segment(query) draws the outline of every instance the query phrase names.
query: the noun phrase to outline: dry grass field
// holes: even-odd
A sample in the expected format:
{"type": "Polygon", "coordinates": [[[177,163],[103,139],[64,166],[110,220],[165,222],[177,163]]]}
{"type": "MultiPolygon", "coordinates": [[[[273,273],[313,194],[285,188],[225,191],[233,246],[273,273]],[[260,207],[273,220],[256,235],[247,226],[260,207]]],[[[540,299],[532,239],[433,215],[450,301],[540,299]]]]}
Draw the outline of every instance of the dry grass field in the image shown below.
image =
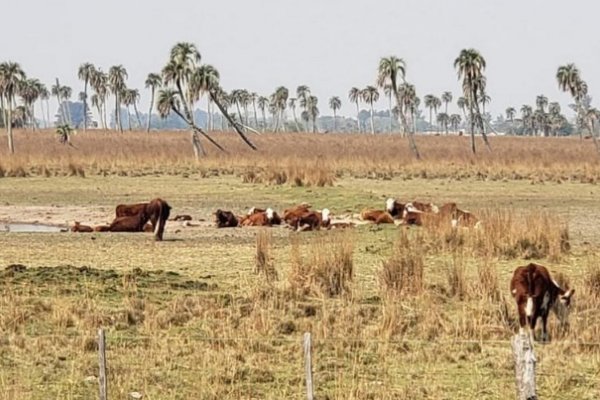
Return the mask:
{"type": "Polygon", "coordinates": [[[316,399],[506,399],[514,397],[514,373],[509,339],[517,331],[516,310],[507,286],[514,267],[533,261],[547,265],[557,280],[576,289],[569,330],[561,330],[551,318],[551,343],[537,345],[539,396],[544,399],[597,399],[600,395],[600,213],[598,209],[600,165],[591,143],[574,139],[492,138],[493,153],[469,154],[467,137],[417,137],[424,159],[418,163],[410,155],[405,140],[395,136],[321,135],[253,135],[260,151],[246,150],[232,134],[214,134],[230,151],[194,162],[187,133],[80,133],[72,138],[74,147],[62,146],[51,133],[17,132],[15,156],[9,157],[0,145],[0,221],[97,224],[112,220],[115,204],[141,201],[160,196],[173,205],[173,214],[192,214],[194,226],[169,221],[164,242],[154,242],[149,234],[0,233],[0,399],[89,399],[98,396],[96,329],[106,328],[110,399],[128,399],[132,391],[142,393],[146,399],[305,399],[302,336],[307,330],[313,333],[313,364],[316,399]],[[387,197],[438,202],[454,201],[481,217],[482,229],[454,231],[445,225],[416,228],[364,225],[349,230],[296,233],[282,227],[269,229],[239,228],[218,230],[211,226],[211,213],[219,207],[240,213],[252,206],[270,206],[278,210],[303,201],[331,209],[335,217],[347,217],[365,207],[382,208],[387,197]]]}

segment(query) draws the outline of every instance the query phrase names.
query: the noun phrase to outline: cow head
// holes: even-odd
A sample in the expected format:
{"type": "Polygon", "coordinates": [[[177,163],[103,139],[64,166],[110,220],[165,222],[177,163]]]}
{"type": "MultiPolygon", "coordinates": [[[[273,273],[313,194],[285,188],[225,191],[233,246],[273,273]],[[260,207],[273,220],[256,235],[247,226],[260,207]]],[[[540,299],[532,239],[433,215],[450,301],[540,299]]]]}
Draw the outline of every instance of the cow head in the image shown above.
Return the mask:
{"type": "Polygon", "coordinates": [[[558,297],[553,306],[553,309],[556,314],[559,321],[562,326],[568,325],[568,319],[570,311],[571,305],[571,298],[574,293],[574,289],[570,289],[565,292],[561,290],[561,292],[558,297]]]}
{"type": "Polygon", "coordinates": [[[268,221],[269,221],[273,220],[274,214],[274,213],[273,209],[269,208],[267,208],[266,211],[266,216],[268,221]]]}
{"type": "Polygon", "coordinates": [[[391,213],[394,209],[394,207],[395,199],[391,198],[388,198],[386,201],[386,210],[391,213]]]}
{"type": "Polygon", "coordinates": [[[255,207],[251,207],[248,212],[247,215],[251,215],[254,214],[255,210],[255,207]]]}

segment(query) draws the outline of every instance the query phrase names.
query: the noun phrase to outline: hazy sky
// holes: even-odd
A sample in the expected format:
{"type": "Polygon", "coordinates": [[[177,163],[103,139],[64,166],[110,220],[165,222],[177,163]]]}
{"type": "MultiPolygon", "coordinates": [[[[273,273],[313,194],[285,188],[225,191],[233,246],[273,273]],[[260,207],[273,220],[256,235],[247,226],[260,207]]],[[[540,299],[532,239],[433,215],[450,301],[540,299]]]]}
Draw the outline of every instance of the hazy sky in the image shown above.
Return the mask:
{"type": "MultiPolygon", "coordinates": [[[[363,87],[374,82],[380,56],[397,55],[407,62],[407,80],[415,84],[420,97],[432,93],[438,96],[450,89],[456,99],[461,93],[453,63],[462,48],[477,48],[487,60],[488,91],[493,101],[489,106],[494,116],[510,105],[519,109],[523,103],[533,104],[538,93],[560,102],[564,110],[571,99],[558,91],[555,76],[557,67],[568,62],[577,63],[593,95],[600,87],[600,30],[598,26],[600,3],[593,0],[403,0],[358,1],[354,0],[254,0],[161,0],[5,0],[2,9],[3,17],[0,26],[0,61],[19,61],[29,76],[40,78],[49,86],[56,76],[77,94],[84,86],[76,77],[77,67],[87,60],[106,70],[113,64],[123,64],[129,72],[128,86],[141,89],[143,110],[147,107],[149,94],[142,86],[148,72],[159,72],[166,61],[170,47],[178,41],[190,41],[198,46],[204,61],[218,67],[224,89],[245,88],[268,96],[280,84],[294,92],[298,85],[306,83],[319,98],[322,114],[329,114],[327,103],[332,94],[340,96],[343,102],[342,114],[354,115],[354,108],[346,99],[351,86],[363,87]]],[[[379,108],[386,108],[386,102],[380,100],[379,108]]]]}

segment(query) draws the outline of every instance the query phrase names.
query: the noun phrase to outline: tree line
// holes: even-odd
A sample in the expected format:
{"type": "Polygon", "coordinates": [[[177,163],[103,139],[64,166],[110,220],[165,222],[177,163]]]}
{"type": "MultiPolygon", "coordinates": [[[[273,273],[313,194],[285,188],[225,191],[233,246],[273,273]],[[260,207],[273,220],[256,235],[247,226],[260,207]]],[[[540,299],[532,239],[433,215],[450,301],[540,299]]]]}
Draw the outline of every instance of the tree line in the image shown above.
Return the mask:
{"type": "MultiPolygon", "coordinates": [[[[153,110],[163,119],[176,117],[191,133],[191,141],[195,156],[200,158],[205,152],[201,137],[222,151],[227,151],[206,133],[217,129],[215,116],[220,116],[220,130],[234,129],[248,146],[255,149],[247,134],[251,132],[319,132],[319,100],[306,84],[298,86],[293,94],[284,86],[278,86],[270,96],[263,96],[245,89],[224,90],[220,84],[220,74],[214,66],[202,63],[201,54],[193,43],[182,42],[173,46],[162,70],[148,74],[145,83],[151,99],[147,116],[142,116],[139,110],[140,90],[127,86],[128,72],[123,65],[110,66],[107,71],[88,62],[79,65],[77,75],[84,85],[76,103],[70,102],[74,91],[57,80],[49,89],[37,79],[28,77],[17,62],[0,62],[0,122],[7,130],[9,152],[14,153],[13,127],[39,128],[34,105],[39,103],[46,127],[50,122],[49,100],[54,97],[58,104],[57,125],[80,126],[84,131],[93,124],[90,106],[95,109],[100,127],[123,132],[123,108],[128,127],[150,131],[153,110]],[[193,107],[204,98],[206,102],[208,119],[202,128],[197,122],[193,107]],[[112,107],[112,121],[107,119],[112,107]]],[[[463,49],[453,63],[462,86],[462,95],[455,100],[461,114],[448,114],[448,106],[454,99],[452,92],[446,91],[439,97],[431,93],[418,98],[415,86],[406,80],[406,62],[395,56],[380,58],[375,84],[350,88],[346,99],[356,107],[356,131],[375,133],[375,104],[383,93],[387,102],[387,127],[379,126],[379,130],[396,131],[406,138],[415,157],[420,157],[414,137],[421,119],[421,103],[429,114],[428,130],[446,134],[463,129],[469,133],[471,152],[477,152],[475,136],[481,136],[486,147],[491,150],[487,133],[501,127],[508,134],[550,136],[563,135],[574,130],[556,102],[550,102],[544,94],[536,97],[535,106],[523,105],[518,116],[515,107],[508,107],[503,117],[494,124],[485,109],[491,100],[487,92],[486,61],[476,49],[463,49]],[[368,107],[369,124],[363,123],[361,105],[368,107]]],[[[587,85],[574,63],[558,67],[556,77],[559,88],[572,96],[575,104],[571,105],[576,114],[575,126],[581,135],[585,129],[598,148],[596,133],[600,112],[592,107],[587,85]]],[[[333,113],[333,131],[338,131],[338,113],[343,103],[339,96],[331,96],[327,104],[333,113]]]]}

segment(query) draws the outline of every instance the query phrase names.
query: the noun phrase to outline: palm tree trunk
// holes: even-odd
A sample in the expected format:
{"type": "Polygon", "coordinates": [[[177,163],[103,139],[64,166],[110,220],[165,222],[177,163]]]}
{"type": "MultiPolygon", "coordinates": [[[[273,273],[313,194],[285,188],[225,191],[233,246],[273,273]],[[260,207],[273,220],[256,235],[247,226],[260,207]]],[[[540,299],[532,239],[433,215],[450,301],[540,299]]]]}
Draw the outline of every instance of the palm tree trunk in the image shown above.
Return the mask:
{"type": "Polygon", "coordinates": [[[259,129],[258,119],[257,115],[256,102],[253,101],[253,109],[254,115],[255,129],[259,129]]]}
{"type": "Polygon", "coordinates": [[[5,123],[7,127],[8,142],[8,146],[10,154],[14,154],[15,152],[13,139],[12,126],[12,109],[11,100],[12,99],[8,98],[7,115],[7,119],[5,123]]]}
{"type": "Polygon", "coordinates": [[[155,90],[154,86],[152,86],[151,93],[151,99],[148,116],[146,130],[147,134],[148,133],[150,132],[152,112],[154,104],[155,90]]]}
{"type": "Polygon", "coordinates": [[[84,108],[83,113],[84,114],[83,119],[83,126],[84,134],[87,130],[87,94],[88,80],[86,77],[84,85],[84,100],[83,104],[84,108]]]}
{"type": "Polygon", "coordinates": [[[208,114],[207,119],[207,131],[209,131],[209,132],[213,130],[213,116],[211,108],[211,101],[210,96],[207,96],[207,110],[208,114]]]}
{"type": "Polygon", "coordinates": [[[337,132],[337,118],[336,111],[337,110],[333,109],[334,118],[333,123],[333,132],[337,132]]]}
{"type": "Polygon", "coordinates": [[[360,119],[359,117],[360,113],[358,101],[356,102],[357,116],[357,123],[358,133],[361,133],[360,119]]]}
{"type": "Polygon", "coordinates": [[[430,116],[430,129],[433,129],[432,118],[432,112],[433,108],[431,107],[429,108],[430,116]]]}
{"type": "Polygon", "coordinates": [[[285,121],[284,109],[281,109],[280,111],[282,124],[281,125],[282,130],[285,134],[287,132],[286,128],[285,121]]]}
{"type": "Polygon", "coordinates": [[[115,93],[115,130],[117,130],[118,129],[122,134],[122,127],[120,121],[120,106],[118,93],[119,92],[115,93]]]}
{"type": "MultiPolygon", "coordinates": [[[[232,124],[236,132],[247,145],[254,150],[258,148],[248,139],[240,127],[231,120],[227,112],[213,92],[208,92],[214,104],[216,104],[222,115],[226,117],[228,121],[232,124]]],[[[207,139],[211,140],[209,136],[205,135],[207,139]]]]}
{"type": "Polygon", "coordinates": [[[469,107],[470,114],[469,115],[470,130],[471,142],[471,149],[473,154],[476,154],[475,132],[475,124],[473,106],[474,105],[470,104],[469,107]]]}
{"type": "Polygon", "coordinates": [[[592,119],[588,117],[588,129],[592,138],[594,144],[597,152],[600,157],[600,146],[596,137],[595,133],[594,124],[592,119]]]}
{"type": "Polygon", "coordinates": [[[50,117],[49,104],[49,99],[46,100],[46,106],[47,120],[48,124],[47,127],[50,127],[51,125],[50,117]]]}
{"type": "Polygon", "coordinates": [[[293,107],[292,110],[294,121],[296,128],[298,132],[301,132],[301,129],[299,124],[297,118],[295,111],[295,107],[293,107]]]}
{"type": "Polygon", "coordinates": [[[374,127],[374,116],[373,103],[371,100],[370,105],[371,113],[370,117],[371,127],[371,134],[373,135],[375,134],[374,127]]]}
{"type": "Polygon", "coordinates": [[[263,132],[266,131],[267,124],[265,110],[263,107],[261,110],[263,122],[263,132]]]}
{"type": "Polygon", "coordinates": [[[138,109],[137,107],[137,103],[134,101],[133,105],[136,116],[137,124],[137,129],[141,129],[142,125],[138,109]]]}
{"type": "Polygon", "coordinates": [[[275,113],[274,112],[273,117],[275,125],[273,131],[274,132],[276,133],[279,129],[279,125],[280,121],[279,117],[279,113],[275,113]]]}
{"type": "Polygon", "coordinates": [[[389,109],[389,133],[392,133],[393,125],[392,106],[392,94],[391,91],[388,97],[389,109]]]}
{"type": "Polygon", "coordinates": [[[131,118],[130,108],[129,103],[126,107],[127,113],[128,130],[131,131],[132,131],[131,118]]]}
{"type": "Polygon", "coordinates": [[[70,101],[67,99],[65,99],[65,106],[68,120],[68,124],[71,126],[73,126],[72,117],[70,107],[70,101]]]}

